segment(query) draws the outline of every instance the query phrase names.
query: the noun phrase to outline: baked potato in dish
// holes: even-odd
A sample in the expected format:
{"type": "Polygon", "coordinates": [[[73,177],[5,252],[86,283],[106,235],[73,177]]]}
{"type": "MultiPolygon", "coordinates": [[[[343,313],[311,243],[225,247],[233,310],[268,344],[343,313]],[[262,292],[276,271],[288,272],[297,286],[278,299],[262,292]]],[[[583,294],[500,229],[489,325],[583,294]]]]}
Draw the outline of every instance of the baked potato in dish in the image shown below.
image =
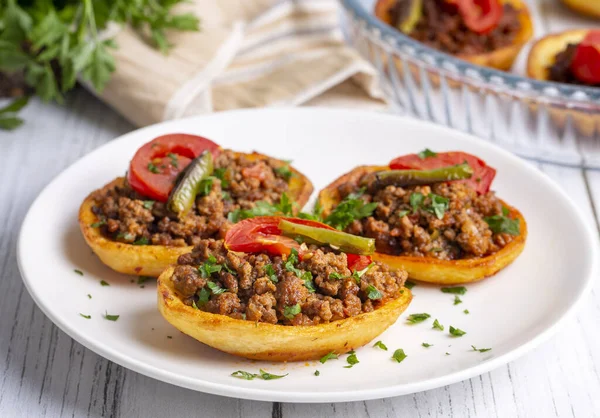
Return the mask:
{"type": "Polygon", "coordinates": [[[409,304],[412,298],[411,291],[405,288],[399,298],[390,301],[374,311],[344,319],[323,324],[303,326],[292,326],[249,321],[203,311],[184,304],[175,290],[172,279],[174,268],[170,267],[158,277],[158,308],[165,319],[180,331],[205,344],[224,352],[254,360],[261,360],[278,362],[316,360],[331,352],[342,354],[367,344],[395,322],[409,304]]]}
{"type": "MultiPolygon", "coordinates": [[[[121,177],[114,180],[100,189],[93,192],[83,201],[79,211],[79,225],[86,242],[98,256],[102,262],[114,270],[123,273],[133,275],[143,275],[157,277],[165,268],[174,263],[181,254],[189,253],[193,247],[189,245],[136,245],[111,239],[103,233],[101,228],[93,225],[103,220],[92,210],[96,203],[95,197],[116,187],[124,187],[125,179],[121,177]]],[[[288,189],[286,193],[290,200],[296,203],[294,211],[299,211],[307,202],[313,190],[313,186],[309,179],[293,167],[289,167],[290,173],[288,184],[288,189]]],[[[257,161],[270,157],[257,153],[248,154],[235,152],[235,156],[243,156],[248,159],[257,161]]],[[[279,161],[282,166],[287,163],[279,161]]]]}
{"type": "MultiPolygon", "coordinates": [[[[511,44],[502,47],[488,52],[474,54],[464,53],[454,55],[459,58],[474,64],[506,71],[510,69],[521,49],[533,35],[533,25],[530,13],[525,3],[521,0],[500,0],[501,5],[509,4],[513,6],[518,12],[518,18],[520,25],[519,30],[511,44]]],[[[375,15],[384,22],[390,25],[393,25],[391,10],[397,0],[378,0],[375,7],[375,15]]],[[[402,67],[397,65],[399,71],[402,67]]]]}
{"type": "Polygon", "coordinates": [[[600,18],[600,3],[595,0],[562,0],[563,3],[570,8],[582,14],[592,17],[600,18]]]}
{"type": "MultiPolygon", "coordinates": [[[[508,213],[507,217],[514,220],[518,219],[519,227],[519,234],[498,251],[483,257],[475,257],[460,259],[441,259],[430,256],[392,255],[385,253],[378,248],[372,256],[373,260],[383,263],[394,269],[402,269],[408,272],[409,278],[420,281],[443,285],[462,284],[478,281],[495,274],[514,261],[523,250],[527,235],[527,224],[521,213],[516,209],[500,201],[508,213]]],[[[325,218],[332,213],[333,209],[342,202],[342,196],[338,188],[346,183],[356,181],[368,174],[390,169],[390,166],[360,166],[345,174],[320,191],[318,198],[325,218]]]]}

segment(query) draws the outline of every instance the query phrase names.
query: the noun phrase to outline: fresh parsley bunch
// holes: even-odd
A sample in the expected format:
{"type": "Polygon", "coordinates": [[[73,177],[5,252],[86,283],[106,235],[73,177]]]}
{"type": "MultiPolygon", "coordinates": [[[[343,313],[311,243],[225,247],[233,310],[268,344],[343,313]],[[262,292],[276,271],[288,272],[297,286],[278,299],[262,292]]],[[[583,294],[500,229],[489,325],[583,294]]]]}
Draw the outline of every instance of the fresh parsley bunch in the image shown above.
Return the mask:
{"type": "MultiPolygon", "coordinates": [[[[98,91],[102,91],[115,69],[115,62],[110,50],[118,47],[112,39],[103,39],[98,35],[110,22],[131,25],[145,40],[166,54],[170,47],[165,34],[166,29],[193,31],[199,30],[199,19],[191,14],[172,14],[172,8],[183,0],[0,0],[0,73],[22,72],[25,81],[42,100],[62,102],[65,93],[74,87],[78,74],[98,91]]],[[[0,110],[0,129],[14,129],[23,122],[16,116],[15,108],[19,111],[19,105],[11,104],[6,108],[0,110]]]]}

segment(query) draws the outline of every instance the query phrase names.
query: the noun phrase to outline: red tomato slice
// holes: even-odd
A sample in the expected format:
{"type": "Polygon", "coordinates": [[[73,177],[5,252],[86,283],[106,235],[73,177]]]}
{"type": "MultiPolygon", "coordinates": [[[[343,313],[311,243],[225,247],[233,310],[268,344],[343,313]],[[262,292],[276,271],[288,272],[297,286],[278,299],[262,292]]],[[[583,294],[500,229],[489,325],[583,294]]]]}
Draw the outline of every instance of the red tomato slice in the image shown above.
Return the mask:
{"type": "MultiPolygon", "coordinates": [[[[231,251],[249,253],[265,252],[274,255],[290,255],[292,248],[299,252],[299,257],[302,258],[302,250],[300,244],[290,237],[283,236],[281,231],[278,226],[282,219],[295,223],[319,228],[335,230],[328,225],[315,221],[295,218],[281,217],[257,217],[244,220],[232,226],[227,232],[224,240],[226,248],[231,251]]],[[[347,254],[348,264],[348,268],[352,270],[361,270],[367,267],[372,261],[372,257],[352,254],[347,254]]]]}
{"type": "Polygon", "coordinates": [[[463,18],[465,24],[470,30],[479,34],[485,34],[490,32],[497,26],[503,15],[504,10],[502,4],[500,4],[499,0],[457,0],[451,3],[456,3],[460,14],[463,18]]]}
{"type": "Polygon", "coordinates": [[[570,66],[572,72],[578,79],[588,84],[600,84],[600,30],[593,30],[588,32],[588,33],[584,39],[578,46],[570,66]]]}
{"type": "Polygon", "coordinates": [[[390,169],[408,169],[427,170],[461,164],[465,162],[469,164],[473,170],[473,176],[469,179],[456,181],[467,183],[481,194],[487,193],[496,174],[496,170],[488,166],[484,161],[473,155],[462,152],[441,152],[434,156],[422,158],[415,154],[411,154],[399,157],[393,160],[390,164],[390,169]]]}
{"type": "Polygon", "coordinates": [[[157,138],[142,146],[136,153],[131,161],[127,177],[129,183],[133,189],[142,195],[158,201],[166,202],[173,187],[178,174],[186,168],[194,158],[198,157],[203,151],[208,150],[217,155],[220,149],[219,145],[208,139],[198,136],[186,134],[168,134],[157,138]]]}

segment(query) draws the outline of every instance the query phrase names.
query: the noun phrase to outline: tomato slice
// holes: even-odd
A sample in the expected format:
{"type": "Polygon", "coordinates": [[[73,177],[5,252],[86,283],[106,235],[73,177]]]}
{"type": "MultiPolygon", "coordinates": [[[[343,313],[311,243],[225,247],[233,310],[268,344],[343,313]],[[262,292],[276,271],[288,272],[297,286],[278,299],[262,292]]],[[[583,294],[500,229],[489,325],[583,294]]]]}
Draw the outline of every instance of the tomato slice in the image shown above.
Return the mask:
{"type": "Polygon", "coordinates": [[[578,46],[576,50],[570,66],[571,70],[576,78],[588,84],[600,84],[600,30],[593,30],[588,32],[585,38],[578,46]]]}
{"type": "MultiPolygon", "coordinates": [[[[292,238],[281,235],[282,233],[278,226],[282,219],[293,223],[326,229],[336,230],[330,226],[316,221],[295,218],[281,217],[257,217],[244,220],[232,226],[227,232],[224,240],[226,248],[231,251],[249,253],[265,252],[274,255],[289,255],[292,249],[298,251],[300,259],[303,255],[302,246],[292,238]]],[[[361,270],[367,267],[372,261],[371,257],[367,256],[352,254],[347,254],[347,260],[348,268],[352,270],[361,270]]]]}
{"type": "Polygon", "coordinates": [[[490,32],[497,26],[503,15],[504,10],[502,5],[499,0],[457,0],[452,2],[458,6],[458,10],[464,21],[466,26],[472,31],[479,34],[485,34],[490,32]]]}
{"type": "Polygon", "coordinates": [[[178,174],[186,168],[194,158],[198,157],[203,151],[208,150],[212,152],[214,157],[220,150],[219,145],[210,140],[200,136],[185,134],[169,134],[158,137],[139,148],[131,161],[127,177],[128,182],[133,189],[142,195],[161,202],[166,202],[173,187],[178,174]]]}
{"type": "Polygon", "coordinates": [[[429,156],[422,158],[416,154],[411,154],[399,157],[391,161],[390,166],[391,169],[409,169],[426,170],[466,163],[470,165],[473,170],[473,175],[470,179],[460,180],[456,182],[462,182],[471,186],[480,194],[484,194],[488,192],[496,174],[496,170],[488,166],[484,161],[473,155],[462,152],[441,152],[433,156],[429,156]]]}

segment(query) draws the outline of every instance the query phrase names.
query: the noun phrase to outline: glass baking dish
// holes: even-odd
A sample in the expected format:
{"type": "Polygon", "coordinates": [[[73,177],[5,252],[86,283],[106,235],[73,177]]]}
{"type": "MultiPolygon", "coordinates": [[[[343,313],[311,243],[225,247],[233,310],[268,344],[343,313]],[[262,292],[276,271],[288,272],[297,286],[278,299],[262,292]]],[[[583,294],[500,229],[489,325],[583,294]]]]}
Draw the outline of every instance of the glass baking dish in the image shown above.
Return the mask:
{"type": "Polygon", "coordinates": [[[587,168],[600,168],[600,89],[533,80],[525,77],[471,64],[423,45],[377,19],[373,13],[375,0],[340,0],[342,5],[342,28],[347,41],[372,63],[379,73],[381,87],[396,111],[462,130],[499,145],[527,158],[587,168]]]}

